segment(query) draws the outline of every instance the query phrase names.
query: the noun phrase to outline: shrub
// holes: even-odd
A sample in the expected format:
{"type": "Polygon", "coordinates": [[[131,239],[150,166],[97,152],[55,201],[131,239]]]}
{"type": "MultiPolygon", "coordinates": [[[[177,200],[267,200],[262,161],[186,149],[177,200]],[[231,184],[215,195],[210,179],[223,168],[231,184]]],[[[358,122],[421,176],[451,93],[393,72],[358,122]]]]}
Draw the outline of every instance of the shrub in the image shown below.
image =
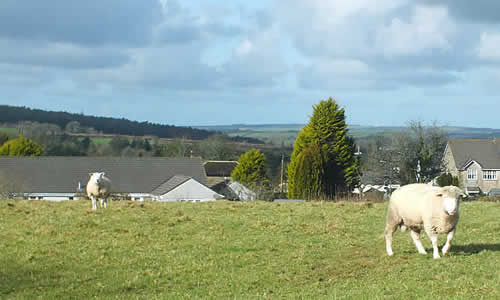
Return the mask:
{"type": "Polygon", "coordinates": [[[454,176],[453,177],[450,173],[446,173],[444,174],[443,174],[436,179],[436,183],[440,186],[442,187],[445,186],[449,186],[451,185],[459,187],[459,182],[458,177],[454,176]]]}

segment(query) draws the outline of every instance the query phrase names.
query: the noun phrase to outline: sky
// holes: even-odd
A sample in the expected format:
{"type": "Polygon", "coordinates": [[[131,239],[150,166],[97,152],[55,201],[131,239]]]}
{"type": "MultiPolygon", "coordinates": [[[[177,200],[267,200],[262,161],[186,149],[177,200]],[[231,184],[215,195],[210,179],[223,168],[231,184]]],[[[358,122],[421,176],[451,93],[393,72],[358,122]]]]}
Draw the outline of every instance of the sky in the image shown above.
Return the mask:
{"type": "Polygon", "coordinates": [[[25,0],[0,0],[0,104],[112,117],[180,126],[250,124],[307,123],[315,104],[332,96],[345,111],[348,125],[400,126],[412,121],[435,122],[441,125],[499,128],[500,86],[500,0],[486,0],[245,0],[72,0],[31,1],[25,0]]]}

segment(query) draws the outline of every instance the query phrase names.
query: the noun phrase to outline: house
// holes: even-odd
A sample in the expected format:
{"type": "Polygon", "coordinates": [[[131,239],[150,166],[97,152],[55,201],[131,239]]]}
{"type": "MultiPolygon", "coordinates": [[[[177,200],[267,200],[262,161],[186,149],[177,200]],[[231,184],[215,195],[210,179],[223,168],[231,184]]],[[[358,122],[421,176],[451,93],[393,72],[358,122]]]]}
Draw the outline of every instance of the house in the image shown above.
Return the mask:
{"type": "Polygon", "coordinates": [[[183,201],[200,202],[211,201],[222,198],[222,196],[216,193],[211,189],[189,176],[175,175],[152,192],[153,200],[165,202],[174,202],[183,201]]]}
{"type": "Polygon", "coordinates": [[[500,188],[500,182],[498,176],[500,169],[500,139],[459,139],[449,140],[446,146],[443,158],[444,170],[454,176],[458,177],[461,187],[464,188],[467,194],[487,194],[500,188]]]}
{"type": "Polygon", "coordinates": [[[133,158],[111,157],[0,157],[0,181],[8,181],[13,188],[11,195],[28,199],[59,200],[76,200],[84,196],[84,187],[88,181],[90,172],[104,171],[113,183],[113,193],[118,193],[139,201],[149,200],[166,201],[213,201],[222,197],[206,186],[206,176],[202,161],[198,158],[133,158]]]}
{"type": "Polygon", "coordinates": [[[232,181],[227,184],[228,191],[229,190],[232,194],[236,195],[236,199],[242,201],[254,201],[258,198],[256,193],[240,183],[235,181],[232,181]]]}

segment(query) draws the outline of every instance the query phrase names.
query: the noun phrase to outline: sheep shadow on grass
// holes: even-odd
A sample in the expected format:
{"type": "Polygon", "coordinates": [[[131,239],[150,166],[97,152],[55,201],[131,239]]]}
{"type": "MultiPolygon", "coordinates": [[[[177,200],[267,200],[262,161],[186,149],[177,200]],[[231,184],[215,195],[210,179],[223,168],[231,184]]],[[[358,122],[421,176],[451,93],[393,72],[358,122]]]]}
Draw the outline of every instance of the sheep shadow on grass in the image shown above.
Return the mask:
{"type": "Polygon", "coordinates": [[[490,244],[478,243],[480,244],[471,243],[473,244],[461,245],[452,245],[450,252],[454,253],[455,254],[468,255],[477,254],[483,251],[496,251],[494,252],[500,251],[500,243],[490,244]]]}

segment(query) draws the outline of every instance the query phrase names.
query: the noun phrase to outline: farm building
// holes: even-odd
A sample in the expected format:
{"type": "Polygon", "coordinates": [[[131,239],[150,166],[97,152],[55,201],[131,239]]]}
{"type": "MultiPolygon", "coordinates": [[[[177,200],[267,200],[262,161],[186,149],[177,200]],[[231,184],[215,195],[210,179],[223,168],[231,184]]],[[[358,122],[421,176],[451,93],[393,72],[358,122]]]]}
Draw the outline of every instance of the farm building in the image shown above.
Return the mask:
{"type": "Polygon", "coordinates": [[[32,199],[61,201],[62,200],[76,200],[84,195],[84,187],[88,181],[90,172],[104,172],[113,182],[113,193],[118,193],[139,201],[149,200],[164,201],[191,201],[196,202],[213,201],[222,197],[220,195],[206,186],[206,176],[202,161],[198,158],[126,158],[104,157],[0,157],[0,181],[9,183],[2,186],[9,186],[11,196],[32,199]]]}
{"type": "Polygon", "coordinates": [[[458,177],[460,184],[468,194],[477,194],[495,192],[500,188],[500,181],[498,175],[500,168],[500,140],[495,139],[459,139],[449,140],[445,150],[443,161],[446,171],[452,175],[458,177]]]}
{"type": "Polygon", "coordinates": [[[207,177],[207,185],[211,187],[228,180],[231,178],[231,174],[234,169],[239,163],[236,161],[206,161],[204,164],[205,173],[207,177]]]}

